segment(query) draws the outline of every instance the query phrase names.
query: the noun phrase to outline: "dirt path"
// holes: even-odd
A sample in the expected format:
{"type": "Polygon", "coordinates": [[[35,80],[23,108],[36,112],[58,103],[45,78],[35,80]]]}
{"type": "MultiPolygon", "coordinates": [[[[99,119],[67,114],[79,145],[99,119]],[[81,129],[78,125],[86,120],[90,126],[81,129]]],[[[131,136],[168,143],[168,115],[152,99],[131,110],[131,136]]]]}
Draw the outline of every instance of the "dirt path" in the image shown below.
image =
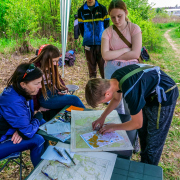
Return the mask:
{"type": "Polygon", "coordinates": [[[169,34],[168,34],[172,29],[168,30],[167,30],[164,35],[164,36],[168,41],[170,45],[171,45],[173,50],[174,50],[176,55],[179,59],[180,60],[179,52],[178,49],[178,45],[176,45],[174,41],[170,38],[169,34]]]}

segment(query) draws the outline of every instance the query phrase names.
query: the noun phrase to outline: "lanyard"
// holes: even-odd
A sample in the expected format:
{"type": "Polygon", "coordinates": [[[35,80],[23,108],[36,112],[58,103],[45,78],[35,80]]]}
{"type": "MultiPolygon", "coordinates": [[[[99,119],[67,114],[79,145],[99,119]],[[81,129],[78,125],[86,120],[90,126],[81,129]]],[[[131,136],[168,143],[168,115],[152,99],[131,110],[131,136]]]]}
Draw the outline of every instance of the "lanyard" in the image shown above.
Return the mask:
{"type": "Polygon", "coordinates": [[[119,85],[119,87],[122,91],[122,84],[130,77],[139,72],[143,71],[142,75],[141,75],[131,88],[130,88],[124,93],[124,97],[128,96],[127,95],[133,88],[141,78],[142,77],[144,73],[154,70],[156,70],[158,74],[158,83],[155,89],[156,92],[158,96],[158,99],[159,105],[157,119],[157,129],[159,129],[159,123],[161,108],[161,104],[162,100],[161,95],[162,94],[164,101],[168,100],[166,98],[166,93],[172,90],[176,87],[178,86],[176,85],[175,85],[167,90],[165,92],[163,88],[159,86],[160,80],[160,68],[158,66],[154,66],[143,64],[138,64],[140,67],[132,71],[127,74],[121,79],[119,85]]]}

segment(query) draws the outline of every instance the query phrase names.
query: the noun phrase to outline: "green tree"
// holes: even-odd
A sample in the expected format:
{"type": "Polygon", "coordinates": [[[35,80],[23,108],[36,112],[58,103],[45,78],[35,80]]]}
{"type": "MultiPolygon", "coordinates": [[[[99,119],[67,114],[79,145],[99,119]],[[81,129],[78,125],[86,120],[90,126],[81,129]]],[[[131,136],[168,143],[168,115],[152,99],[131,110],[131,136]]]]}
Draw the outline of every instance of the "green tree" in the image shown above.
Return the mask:
{"type": "Polygon", "coordinates": [[[8,22],[6,21],[4,17],[8,8],[7,5],[7,3],[10,1],[8,0],[1,0],[0,3],[0,37],[6,35],[5,32],[6,34],[5,30],[6,32],[6,27],[8,22]]]}
{"type": "Polygon", "coordinates": [[[153,21],[150,21],[144,20],[139,11],[140,10],[136,10],[129,8],[128,10],[129,14],[128,17],[130,20],[132,22],[139,25],[141,29],[142,33],[143,46],[145,46],[149,49],[155,49],[156,45],[158,45],[159,41],[159,37],[160,37],[155,26],[152,22],[153,21]]]}
{"type": "Polygon", "coordinates": [[[13,37],[16,39],[25,39],[26,37],[31,35],[37,31],[37,16],[34,12],[33,10],[33,6],[31,5],[30,1],[26,0],[22,1],[11,0],[11,2],[8,2],[7,5],[8,9],[7,10],[4,19],[5,17],[6,22],[8,22],[6,29],[7,33],[9,37],[13,37]]]}
{"type": "Polygon", "coordinates": [[[124,1],[126,4],[128,9],[131,8],[133,10],[135,10],[139,12],[142,18],[142,19],[147,20],[150,18],[151,20],[152,18],[151,7],[148,3],[148,0],[124,0],[124,1]]]}
{"type": "Polygon", "coordinates": [[[60,35],[60,26],[61,28],[60,21],[60,5],[59,0],[42,0],[44,1],[38,0],[30,0],[35,6],[34,10],[36,15],[37,15],[37,19],[38,25],[40,28],[38,32],[41,37],[44,36],[42,37],[54,36],[54,38],[59,38],[58,34],[57,36],[57,31],[60,35]]]}
{"type": "MultiPolygon", "coordinates": [[[[60,9],[60,4],[59,0],[13,0],[1,0],[0,5],[0,28],[1,32],[5,31],[9,38],[17,39],[17,40],[21,39],[22,40],[27,39],[27,41],[29,37],[36,37],[41,38],[46,37],[53,42],[60,41],[61,37],[60,9]]],[[[155,12],[151,10],[151,6],[148,4],[148,0],[124,0],[127,6],[129,13],[129,19],[134,23],[138,24],[141,28],[143,36],[143,43],[148,45],[149,47],[153,47],[156,43],[156,30],[150,20],[154,17],[155,12]]],[[[74,15],[77,14],[78,9],[87,1],[85,0],[72,0],[71,3],[70,20],[69,18],[68,42],[72,48],[73,47],[74,41],[73,35],[74,25],[74,15]]],[[[105,6],[106,6],[107,10],[109,5],[111,0],[98,0],[98,2],[105,6]]],[[[2,36],[2,33],[0,33],[0,36],[2,36]]],[[[80,37],[80,41],[82,40],[80,37]]]]}

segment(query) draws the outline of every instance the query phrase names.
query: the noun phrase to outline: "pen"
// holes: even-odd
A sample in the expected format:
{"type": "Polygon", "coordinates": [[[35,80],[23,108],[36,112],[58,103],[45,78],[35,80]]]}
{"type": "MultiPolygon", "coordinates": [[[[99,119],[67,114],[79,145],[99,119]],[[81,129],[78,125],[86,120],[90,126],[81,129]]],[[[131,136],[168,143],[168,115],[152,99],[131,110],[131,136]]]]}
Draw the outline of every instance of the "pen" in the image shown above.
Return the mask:
{"type": "Polygon", "coordinates": [[[42,173],[51,180],[55,180],[49,176],[49,175],[41,170],[42,173]]]}
{"type": "Polygon", "coordinates": [[[69,166],[67,166],[67,165],[63,163],[58,160],[54,160],[64,165],[69,168],[71,167],[69,166]]]}
{"type": "Polygon", "coordinates": [[[63,121],[64,122],[66,121],[62,118],[60,117],[59,116],[59,120],[63,121]]]}
{"type": "Polygon", "coordinates": [[[65,152],[74,164],[75,166],[76,164],[73,159],[70,155],[66,150],[65,148],[65,152]]]}
{"type": "Polygon", "coordinates": [[[100,124],[97,124],[97,125],[94,130],[99,131],[100,129],[100,124]]]}
{"type": "Polygon", "coordinates": [[[56,147],[52,148],[62,157],[67,160],[68,159],[64,156],[63,155],[56,147]]]}

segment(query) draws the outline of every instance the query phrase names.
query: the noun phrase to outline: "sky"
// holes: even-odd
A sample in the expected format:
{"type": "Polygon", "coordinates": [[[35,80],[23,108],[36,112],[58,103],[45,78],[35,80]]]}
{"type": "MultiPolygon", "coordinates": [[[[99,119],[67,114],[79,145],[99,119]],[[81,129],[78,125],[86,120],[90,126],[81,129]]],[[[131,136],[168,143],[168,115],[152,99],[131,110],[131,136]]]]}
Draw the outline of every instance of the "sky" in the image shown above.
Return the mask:
{"type": "Polygon", "coordinates": [[[180,6],[180,0],[148,0],[149,4],[153,3],[151,2],[155,3],[155,6],[153,6],[154,8],[159,7],[169,7],[169,6],[173,7],[177,5],[180,6]]]}

